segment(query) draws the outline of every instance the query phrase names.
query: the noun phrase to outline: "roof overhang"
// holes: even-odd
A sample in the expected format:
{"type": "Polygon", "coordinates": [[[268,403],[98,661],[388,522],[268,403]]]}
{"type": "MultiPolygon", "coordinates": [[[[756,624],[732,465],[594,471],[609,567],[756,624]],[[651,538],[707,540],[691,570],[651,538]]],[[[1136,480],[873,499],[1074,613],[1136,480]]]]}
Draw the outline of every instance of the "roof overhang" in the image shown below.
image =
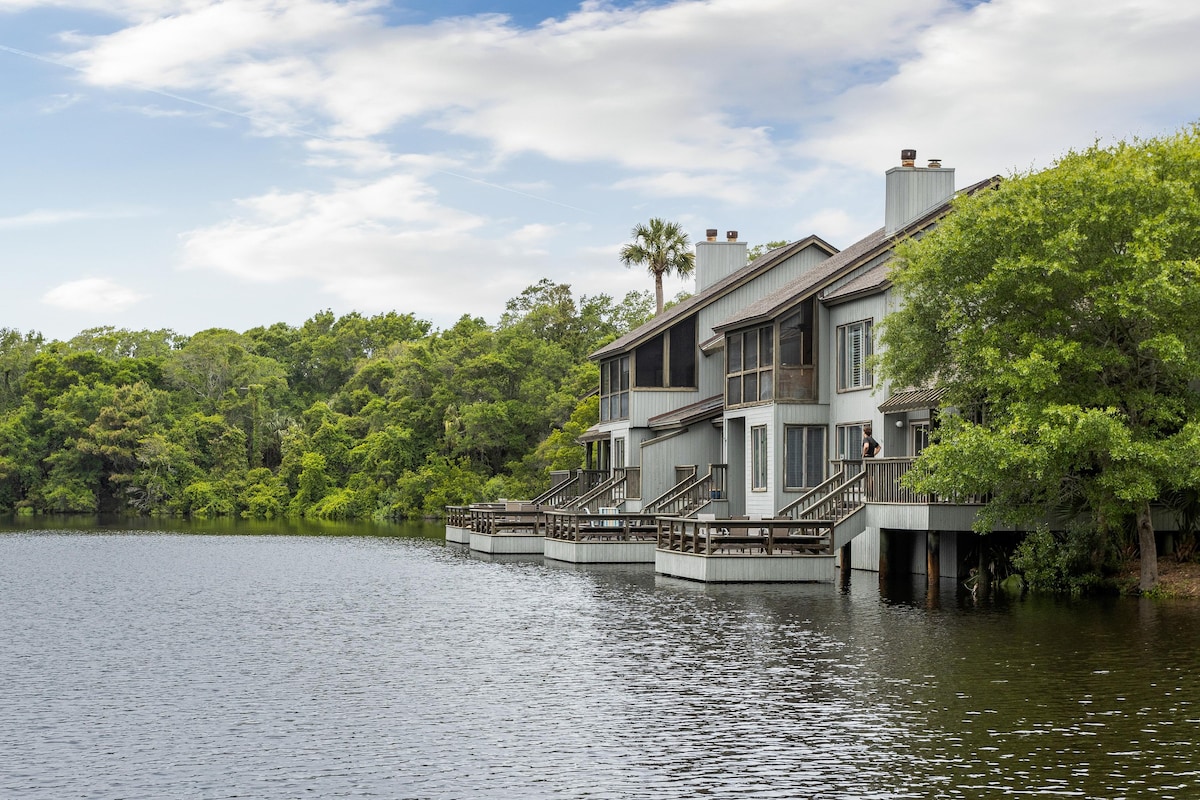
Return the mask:
{"type": "Polygon", "coordinates": [[[582,433],[576,440],[579,444],[585,444],[591,442],[601,441],[609,439],[611,434],[610,430],[604,430],[600,429],[599,425],[594,425],[582,433]]]}
{"type": "Polygon", "coordinates": [[[648,427],[658,430],[686,427],[700,421],[721,419],[724,411],[724,395],[717,395],[678,409],[652,417],[647,422],[648,427]]]}
{"type": "Polygon", "coordinates": [[[877,407],[881,413],[901,413],[920,410],[937,408],[946,391],[943,387],[935,389],[926,389],[908,390],[895,393],[877,407]]]}

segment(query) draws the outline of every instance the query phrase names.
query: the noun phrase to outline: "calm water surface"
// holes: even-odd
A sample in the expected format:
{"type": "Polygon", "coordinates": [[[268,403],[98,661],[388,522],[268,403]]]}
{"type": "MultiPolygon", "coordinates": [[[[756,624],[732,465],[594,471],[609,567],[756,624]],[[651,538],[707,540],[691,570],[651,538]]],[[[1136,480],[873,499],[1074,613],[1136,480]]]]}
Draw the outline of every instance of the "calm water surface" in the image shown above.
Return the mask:
{"type": "Polygon", "coordinates": [[[855,574],[851,586],[703,586],[654,576],[651,567],[574,567],[539,560],[487,561],[441,541],[441,527],[307,528],[193,527],[186,532],[116,527],[69,529],[0,532],[0,798],[759,798],[1200,797],[1199,605],[1126,599],[1084,602],[1012,601],[976,606],[947,587],[934,596],[907,584],[881,592],[873,574],[855,574]]]}

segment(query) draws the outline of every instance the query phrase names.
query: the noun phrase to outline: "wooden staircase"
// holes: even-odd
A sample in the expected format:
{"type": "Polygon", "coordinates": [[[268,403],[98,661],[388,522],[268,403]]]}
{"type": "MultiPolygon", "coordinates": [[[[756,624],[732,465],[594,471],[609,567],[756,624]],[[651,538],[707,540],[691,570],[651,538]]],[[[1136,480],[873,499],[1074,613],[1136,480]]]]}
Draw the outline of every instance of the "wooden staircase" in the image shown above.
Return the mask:
{"type": "Polygon", "coordinates": [[[849,476],[844,466],[828,479],[799,497],[793,502],[779,511],[777,515],[815,524],[827,536],[832,551],[836,550],[865,530],[865,514],[861,513],[865,506],[865,494],[866,474],[860,470],[849,476]]]}
{"type": "Polygon", "coordinates": [[[727,464],[712,464],[705,475],[693,474],[679,482],[666,492],[643,507],[643,511],[659,516],[680,517],[693,517],[711,503],[715,495],[724,495],[726,484],[727,464]]]}

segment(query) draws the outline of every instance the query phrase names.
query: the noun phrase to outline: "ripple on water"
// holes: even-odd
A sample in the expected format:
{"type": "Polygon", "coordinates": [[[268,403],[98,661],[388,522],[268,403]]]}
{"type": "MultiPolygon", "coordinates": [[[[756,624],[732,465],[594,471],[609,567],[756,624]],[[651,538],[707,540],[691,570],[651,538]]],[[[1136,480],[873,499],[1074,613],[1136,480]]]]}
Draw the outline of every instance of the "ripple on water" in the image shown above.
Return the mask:
{"type": "Polygon", "coordinates": [[[426,538],[57,533],[0,535],[0,671],[0,798],[679,798],[694,797],[811,798],[1004,797],[1020,794],[1096,797],[1199,796],[1190,743],[1196,740],[1195,607],[1120,602],[1088,605],[1026,602],[1000,608],[972,608],[948,594],[938,608],[883,601],[870,575],[842,593],[830,586],[706,587],[655,577],[648,568],[567,569],[538,562],[488,563],[426,538]]]}

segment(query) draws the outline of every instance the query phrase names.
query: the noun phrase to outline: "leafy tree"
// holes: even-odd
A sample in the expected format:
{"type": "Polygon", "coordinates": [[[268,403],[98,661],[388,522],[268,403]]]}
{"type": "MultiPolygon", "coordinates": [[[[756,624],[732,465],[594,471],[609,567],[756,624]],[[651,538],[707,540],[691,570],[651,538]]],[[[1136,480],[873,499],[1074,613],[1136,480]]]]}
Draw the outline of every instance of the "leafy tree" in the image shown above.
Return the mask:
{"type": "Polygon", "coordinates": [[[31,490],[39,484],[41,479],[40,461],[42,457],[42,451],[35,436],[37,422],[35,409],[29,402],[20,407],[0,416],[0,509],[11,510],[21,505],[31,490]]]}
{"type": "Polygon", "coordinates": [[[112,403],[101,408],[92,422],[78,437],[75,447],[81,452],[92,456],[99,461],[101,473],[101,506],[106,510],[125,506],[129,499],[126,490],[133,483],[141,462],[139,456],[145,439],[153,435],[155,427],[159,425],[166,403],[165,393],[140,382],[132,385],[120,386],[113,391],[112,403]]]}
{"type": "Polygon", "coordinates": [[[31,367],[32,361],[42,347],[44,340],[40,333],[21,334],[18,330],[7,328],[0,328],[0,409],[8,409],[21,404],[24,397],[24,377],[31,367]]]}
{"type": "Polygon", "coordinates": [[[107,326],[86,329],[71,339],[67,344],[70,349],[77,352],[92,352],[109,359],[161,357],[183,346],[186,342],[188,337],[180,335],[169,329],[163,329],[152,331],[133,331],[107,326]]]}
{"type": "Polygon", "coordinates": [[[253,340],[228,329],[209,329],[195,334],[182,348],[172,353],[167,365],[167,373],[173,385],[185,391],[203,403],[206,410],[215,410],[219,399],[231,390],[260,384],[266,392],[280,391],[287,385],[283,368],[275,359],[258,355],[253,350],[253,340]]]}
{"type": "Polygon", "coordinates": [[[1002,520],[1027,524],[1053,508],[1072,503],[1087,509],[1098,530],[1114,531],[1135,517],[1141,560],[1140,590],[1149,592],[1157,583],[1156,547],[1150,507],[1174,487],[1196,483],[1200,476],[1195,454],[1200,443],[1200,399],[1194,382],[1200,374],[1200,128],[1194,127],[1172,136],[1069,153],[1047,171],[1018,176],[993,191],[956,202],[956,212],[921,241],[901,248],[893,278],[905,305],[884,322],[883,373],[897,386],[938,386],[946,390],[943,406],[981,410],[977,416],[943,413],[939,435],[918,461],[911,485],[943,495],[991,492],[993,497],[978,520],[983,530],[1002,520]]]}
{"type": "Polygon", "coordinates": [[[651,218],[647,224],[640,223],[634,226],[631,232],[634,241],[622,246],[619,259],[627,267],[638,265],[644,266],[655,281],[656,311],[661,314],[664,306],[663,277],[673,274],[683,277],[690,275],[694,268],[694,255],[687,235],[678,223],[665,221],[659,218],[651,218]]]}
{"type": "Polygon", "coordinates": [[[752,262],[774,249],[787,245],[789,242],[785,240],[776,240],[761,244],[755,245],[749,249],[747,254],[748,262],[752,262]]]}

